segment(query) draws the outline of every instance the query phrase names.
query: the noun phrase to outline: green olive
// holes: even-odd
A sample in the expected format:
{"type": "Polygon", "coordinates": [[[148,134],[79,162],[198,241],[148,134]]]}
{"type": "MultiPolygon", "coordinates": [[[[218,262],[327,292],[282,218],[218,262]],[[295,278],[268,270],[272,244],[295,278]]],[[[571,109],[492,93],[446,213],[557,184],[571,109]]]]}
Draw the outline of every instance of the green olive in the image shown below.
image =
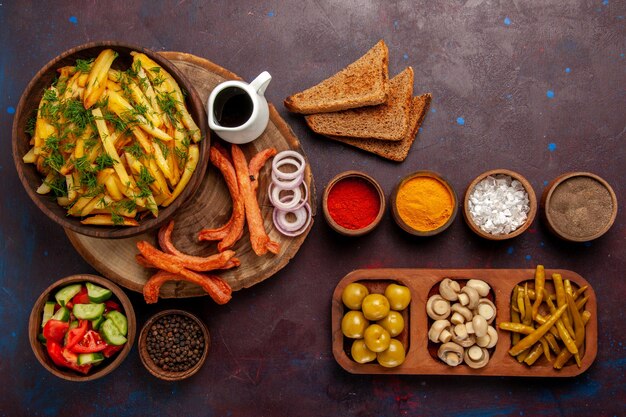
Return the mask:
{"type": "Polygon", "coordinates": [[[385,290],[385,295],[390,303],[391,309],[399,311],[405,309],[409,304],[411,300],[411,295],[410,291],[408,287],[396,284],[389,284],[385,290]]]}
{"type": "Polygon", "coordinates": [[[342,301],[349,309],[353,310],[357,310],[361,309],[362,301],[369,293],[368,289],[364,285],[357,283],[349,283],[344,289],[342,293],[342,301]]]}
{"type": "Polygon", "coordinates": [[[405,358],[405,350],[402,344],[396,339],[391,339],[391,340],[387,349],[381,352],[377,353],[377,359],[379,364],[385,367],[395,367],[400,365],[404,362],[405,358]]]}
{"type": "Polygon", "coordinates": [[[388,314],[390,309],[390,305],[388,299],[384,295],[380,294],[371,294],[366,296],[363,300],[362,305],[362,310],[364,315],[367,319],[372,321],[379,320],[383,318],[388,314]]]}
{"type": "Polygon", "coordinates": [[[364,337],[365,330],[369,323],[361,311],[348,311],[342,319],[341,327],[343,333],[346,337],[355,339],[364,337]]]}
{"type": "Polygon", "coordinates": [[[372,324],[365,329],[364,338],[364,342],[368,349],[374,352],[381,352],[387,349],[389,345],[391,338],[388,332],[381,326],[377,324],[372,324]]]}
{"type": "Polygon", "coordinates": [[[382,327],[389,332],[390,336],[394,337],[398,335],[403,331],[404,327],[404,319],[401,313],[394,311],[390,311],[387,316],[380,320],[375,323],[379,324],[382,327]]]}
{"type": "Polygon", "coordinates": [[[353,342],[351,349],[351,355],[353,359],[357,362],[362,364],[365,363],[370,362],[376,359],[377,354],[368,349],[363,339],[358,339],[353,342]]]}

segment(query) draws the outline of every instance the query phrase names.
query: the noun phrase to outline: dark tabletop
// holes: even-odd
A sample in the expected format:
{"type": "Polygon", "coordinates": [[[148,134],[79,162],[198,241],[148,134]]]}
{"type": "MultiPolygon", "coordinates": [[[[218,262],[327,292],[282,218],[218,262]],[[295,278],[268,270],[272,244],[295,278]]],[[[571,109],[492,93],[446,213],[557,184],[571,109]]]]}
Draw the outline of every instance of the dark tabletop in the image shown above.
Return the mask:
{"type": "Polygon", "coordinates": [[[0,0],[0,175],[2,187],[0,194],[0,416],[102,415],[319,416],[447,415],[452,416],[507,415],[578,415],[609,416],[626,414],[625,282],[626,206],[626,82],[626,2],[614,0],[580,0],[510,1],[472,0],[379,2],[369,1],[171,1],[89,1],[45,2],[0,0]],[[538,218],[523,236],[497,244],[475,236],[459,216],[449,230],[437,237],[419,240],[400,231],[388,213],[373,234],[352,240],[332,233],[319,212],[312,231],[294,259],[270,280],[236,293],[229,304],[217,307],[208,297],[182,300],[162,300],[148,307],[139,293],[129,293],[140,327],[150,315],[167,308],[181,308],[197,314],[208,324],[213,342],[209,358],[199,373],[184,382],[170,383],[155,379],[142,366],[135,346],[122,366],[102,380],[80,384],[63,381],[48,373],[36,360],[28,343],[27,322],[34,301],[51,282],[74,273],[96,273],[72,248],[62,229],[42,215],[28,197],[18,179],[10,151],[11,126],[20,96],[32,76],[47,62],[65,50],[90,41],[111,39],[159,50],[182,51],[205,57],[249,80],[265,69],[274,76],[266,94],[296,133],[310,159],[319,199],[327,181],[341,170],[358,169],[377,177],[388,196],[400,177],[417,169],[436,170],[446,177],[461,195],[473,177],[491,168],[508,168],[525,175],[539,196],[548,182],[564,172],[586,170],[604,177],[615,189],[621,209],[614,225],[604,237],[586,244],[567,244],[552,237],[538,218]],[[598,356],[588,371],[575,378],[360,376],[347,373],[335,362],[331,350],[330,317],[331,295],[338,281],[353,269],[377,267],[492,268],[533,268],[537,263],[578,272],[592,284],[598,297],[598,356]],[[433,93],[433,103],[407,160],[399,165],[319,137],[307,129],[302,117],[287,113],[281,102],[286,96],[319,82],[362,55],[381,38],[389,45],[389,71],[392,76],[411,64],[415,71],[415,94],[433,93]]]}

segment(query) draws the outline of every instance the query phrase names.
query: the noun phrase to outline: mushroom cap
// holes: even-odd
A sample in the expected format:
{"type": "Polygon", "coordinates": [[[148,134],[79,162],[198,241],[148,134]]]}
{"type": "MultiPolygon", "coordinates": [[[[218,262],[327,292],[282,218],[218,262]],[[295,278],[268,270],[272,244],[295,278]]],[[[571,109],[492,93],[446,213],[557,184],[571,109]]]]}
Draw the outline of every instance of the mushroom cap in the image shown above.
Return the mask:
{"type": "Polygon", "coordinates": [[[438,342],[442,332],[446,329],[450,327],[450,321],[441,319],[443,320],[436,320],[431,326],[428,333],[429,340],[436,344],[438,342]]]}
{"type": "Polygon", "coordinates": [[[465,324],[457,324],[454,328],[454,336],[460,340],[464,340],[468,338],[469,336],[465,326],[465,324]]]}
{"type": "Polygon", "coordinates": [[[467,338],[462,340],[458,338],[455,336],[453,336],[452,341],[457,344],[465,348],[471,347],[472,345],[476,344],[476,338],[474,334],[470,335],[469,334],[467,338]]]}
{"type": "Polygon", "coordinates": [[[438,350],[438,357],[447,364],[451,366],[457,366],[463,362],[464,350],[462,346],[452,342],[448,342],[441,345],[438,350]]]}
{"type": "Polygon", "coordinates": [[[471,279],[467,282],[466,286],[469,286],[477,290],[477,291],[481,297],[486,297],[491,289],[490,287],[485,281],[477,279],[471,279]]]}
{"type": "Polygon", "coordinates": [[[450,305],[449,301],[444,299],[441,295],[435,294],[428,299],[426,307],[426,310],[429,317],[434,320],[439,320],[446,319],[450,314],[450,305]]]}
{"type": "Polygon", "coordinates": [[[474,315],[471,310],[464,306],[459,303],[454,303],[451,307],[451,311],[456,312],[460,314],[464,317],[465,321],[471,321],[474,315]]]}
{"type": "Polygon", "coordinates": [[[473,327],[476,337],[482,337],[486,335],[487,335],[488,327],[489,327],[487,322],[484,317],[483,317],[479,315],[475,315],[472,320],[473,327]]]}
{"type": "Polygon", "coordinates": [[[459,283],[450,279],[451,278],[446,278],[442,280],[439,286],[439,292],[443,298],[449,301],[456,301],[458,298],[458,293],[461,291],[459,283]]]}
{"type": "Polygon", "coordinates": [[[490,339],[489,344],[485,347],[488,349],[494,348],[498,341],[498,334],[496,329],[492,326],[488,326],[488,330],[487,333],[490,339]]]}
{"type": "Polygon", "coordinates": [[[478,303],[478,305],[476,309],[477,313],[485,318],[490,325],[495,318],[496,314],[496,308],[493,302],[486,298],[481,298],[478,303]]]}
{"type": "Polygon", "coordinates": [[[467,294],[469,300],[466,306],[471,310],[472,310],[477,307],[478,303],[480,299],[480,296],[477,290],[472,287],[468,286],[464,286],[461,292],[465,294],[467,294]]]}
{"type": "Polygon", "coordinates": [[[478,369],[486,366],[489,361],[489,353],[487,349],[476,346],[473,346],[465,351],[464,358],[466,364],[470,367],[474,369],[478,369]],[[478,351],[475,349],[479,349],[481,354],[479,356],[476,352],[478,351]],[[473,359],[477,357],[479,359],[473,359]]]}

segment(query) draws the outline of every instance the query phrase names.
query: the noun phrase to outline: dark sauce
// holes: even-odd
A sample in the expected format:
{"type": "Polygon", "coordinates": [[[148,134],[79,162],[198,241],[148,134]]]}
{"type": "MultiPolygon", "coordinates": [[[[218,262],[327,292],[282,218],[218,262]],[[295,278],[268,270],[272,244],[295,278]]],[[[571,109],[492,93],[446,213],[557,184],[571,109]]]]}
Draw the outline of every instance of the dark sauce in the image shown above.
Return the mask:
{"type": "Polygon", "coordinates": [[[215,99],[213,109],[215,118],[218,124],[225,127],[237,127],[246,123],[252,114],[253,108],[253,104],[251,99],[245,91],[236,87],[228,87],[220,92],[215,99]]]}

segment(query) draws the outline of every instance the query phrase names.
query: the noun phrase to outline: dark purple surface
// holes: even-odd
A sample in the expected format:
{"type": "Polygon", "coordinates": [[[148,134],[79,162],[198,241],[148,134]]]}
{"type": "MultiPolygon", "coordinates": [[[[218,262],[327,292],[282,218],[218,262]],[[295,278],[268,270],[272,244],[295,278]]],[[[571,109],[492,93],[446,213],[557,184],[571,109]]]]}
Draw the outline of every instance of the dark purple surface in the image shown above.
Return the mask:
{"type": "Polygon", "coordinates": [[[42,2],[0,1],[0,121],[2,144],[0,155],[1,200],[0,207],[0,372],[2,384],[0,416],[185,415],[236,416],[437,415],[462,416],[497,415],[624,415],[626,411],[624,283],[625,203],[626,59],[625,2],[614,0],[573,1],[495,2],[489,0],[394,2],[343,1],[295,2],[153,2],[42,2]],[[99,381],[81,384],[62,381],[45,372],[30,350],[27,333],[28,314],[38,294],[57,278],[80,272],[94,272],[70,246],[62,230],[39,213],[20,186],[10,154],[11,123],[21,94],[31,77],[48,61],[66,49],[92,40],[120,40],[156,50],[182,51],[205,57],[249,80],[265,69],[274,76],[266,94],[298,135],[310,159],[320,196],[327,181],[340,171],[357,168],[374,176],[389,194],[400,177],[416,169],[433,169],[448,178],[460,196],[474,176],[498,166],[518,171],[529,179],[539,196],[546,182],[567,171],[588,169],[612,184],[622,208],[613,228],[601,240],[573,246],[556,240],[538,220],[526,234],[512,241],[493,243],[475,237],[459,216],[449,230],[434,238],[420,239],[404,234],[387,214],[378,229],[368,236],[351,240],[332,233],[319,212],[311,234],[293,261],[272,279],[240,293],[226,306],[215,306],[208,298],[164,301],[147,307],[139,294],[130,293],[140,327],[151,314],[166,308],[182,308],[199,315],[210,327],[213,345],[205,366],[191,379],[174,384],[156,380],[142,366],[135,347],[120,369],[99,381]],[[598,297],[599,347],[596,362],[578,378],[560,379],[358,376],[345,373],[331,357],[330,298],[337,281],[352,269],[372,267],[406,267],[529,268],[538,264],[577,271],[592,284],[598,297]],[[286,96],[318,82],[359,57],[382,37],[388,43],[390,76],[411,64],[415,71],[415,93],[432,92],[433,104],[406,162],[398,165],[318,137],[307,129],[301,117],[288,114],[281,103],[286,96]]]}

